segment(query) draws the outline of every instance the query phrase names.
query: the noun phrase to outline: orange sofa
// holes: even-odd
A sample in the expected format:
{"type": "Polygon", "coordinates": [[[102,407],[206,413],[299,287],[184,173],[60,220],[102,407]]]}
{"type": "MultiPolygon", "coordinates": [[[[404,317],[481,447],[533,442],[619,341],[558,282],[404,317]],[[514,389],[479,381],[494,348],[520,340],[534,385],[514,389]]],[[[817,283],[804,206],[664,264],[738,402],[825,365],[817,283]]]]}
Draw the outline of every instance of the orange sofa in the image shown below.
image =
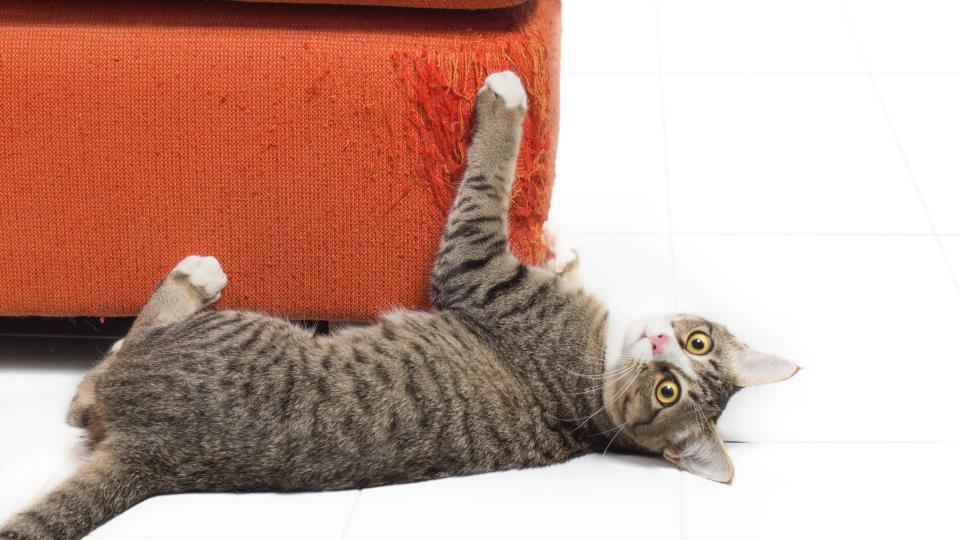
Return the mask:
{"type": "Polygon", "coordinates": [[[460,174],[471,128],[474,94],[488,73],[508,68],[520,73],[531,101],[510,220],[513,250],[529,262],[541,256],[539,237],[549,202],[557,137],[560,0],[369,0],[350,3],[469,8],[473,10],[185,0],[6,0],[0,4],[0,315],[115,316],[136,314],[159,278],[187,253],[213,254],[220,258],[231,280],[222,300],[223,307],[249,308],[301,319],[365,319],[386,308],[427,306],[429,271],[443,223],[460,174]]]}

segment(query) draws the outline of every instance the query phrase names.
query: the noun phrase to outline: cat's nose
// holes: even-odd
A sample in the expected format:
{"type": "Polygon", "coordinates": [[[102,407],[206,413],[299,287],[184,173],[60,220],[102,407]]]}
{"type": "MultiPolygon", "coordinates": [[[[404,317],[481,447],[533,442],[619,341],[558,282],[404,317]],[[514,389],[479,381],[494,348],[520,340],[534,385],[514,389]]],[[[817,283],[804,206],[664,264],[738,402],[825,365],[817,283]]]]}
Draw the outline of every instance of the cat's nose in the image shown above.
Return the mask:
{"type": "Polygon", "coordinates": [[[668,340],[668,336],[664,334],[659,335],[648,338],[650,341],[653,349],[653,353],[657,354],[661,353],[664,349],[668,340]]]}

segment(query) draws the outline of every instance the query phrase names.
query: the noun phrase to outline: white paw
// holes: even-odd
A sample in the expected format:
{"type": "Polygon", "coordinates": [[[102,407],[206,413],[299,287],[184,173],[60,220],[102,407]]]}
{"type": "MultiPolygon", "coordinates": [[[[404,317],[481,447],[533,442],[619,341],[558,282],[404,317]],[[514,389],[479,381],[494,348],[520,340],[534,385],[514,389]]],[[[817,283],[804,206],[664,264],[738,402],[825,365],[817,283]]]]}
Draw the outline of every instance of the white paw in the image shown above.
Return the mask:
{"type": "Polygon", "coordinates": [[[519,106],[525,111],[527,108],[527,96],[521,81],[517,75],[511,71],[504,71],[489,75],[480,91],[489,88],[503,99],[508,108],[513,108],[519,106]]]}
{"type": "Polygon", "coordinates": [[[120,339],[112,345],[113,346],[109,349],[108,353],[114,353],[120,350],[124,341],[123,339],[120,339]]]}
{"type": "Polygon", "coordinates": [[[551,221],[547,221],[544,225],[543,230],[543,243],[550,250],[552,257],[547,261],[545,265],[547,269],[557,274],[561,274],[577,261],[579,257],[573,236],[564,228],[551,221]]]}
{"type": "Polygon", "coordinates": [[[173,272],[187,276],[192,285],[203,292],[207,296],[215,300],[219,298],[221,292],[227,284],[227,277],[217,258],[192,255],[184,259],[174,268],[173,272]]]}

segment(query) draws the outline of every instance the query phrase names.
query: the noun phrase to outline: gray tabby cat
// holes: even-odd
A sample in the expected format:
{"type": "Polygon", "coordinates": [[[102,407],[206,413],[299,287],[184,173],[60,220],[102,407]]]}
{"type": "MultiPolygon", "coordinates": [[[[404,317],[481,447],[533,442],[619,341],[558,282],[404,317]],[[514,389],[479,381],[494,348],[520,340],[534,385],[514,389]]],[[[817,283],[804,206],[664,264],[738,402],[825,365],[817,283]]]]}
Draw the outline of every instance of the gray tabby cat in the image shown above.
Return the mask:
{"type": "Polygon", "coordinates": [[[608,321],[608,310],[575,282],[576,260],[543,268],[521,265],[508,250],[506,220],[527,97],[516,75],[506,72],[491,75],[476,99],[476,126],[465,173],[437,253],[432,282],[434,312],[391,311],[372,324],[323,337],[279,319],[255,313],[203,310],[218,299],[227,279],[215,258],[188,256],[162,281],[126,336],[82,382],[67,417],[72,425],[85,427],[94,452],[75,476],[4,525],[0,538],[77,538],[145,498],[158,494],[203,491],[289,491],[350,489],[552,464],[606,449],[657,454],[698,475],[725,483],[734,471],[714,424],[731,395],[741,387],[786,379],[797,369],[791,362],[750,350],[721,326],[687,314],[641,323],[621,324],[608,321]]]}

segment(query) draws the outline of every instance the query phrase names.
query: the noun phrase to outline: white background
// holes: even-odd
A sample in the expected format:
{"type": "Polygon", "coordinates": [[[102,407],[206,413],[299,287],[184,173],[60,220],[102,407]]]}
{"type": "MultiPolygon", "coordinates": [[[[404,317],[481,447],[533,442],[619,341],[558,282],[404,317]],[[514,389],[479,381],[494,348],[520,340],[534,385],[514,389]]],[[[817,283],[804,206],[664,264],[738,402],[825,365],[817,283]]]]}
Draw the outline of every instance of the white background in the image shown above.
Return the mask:
{"type": "MultiPolygon", "coordinates": [[[[95,532],[94,538],[584,538],[862,538],[960,538],[955,516],[960,432],[954,388],[960,372],[960,163],[960,4],[954,1],[800,0],[566,0],[564,14],[561,136],[552,217],[577,233],[587,283],[633,301],[650,312],[689,310],[726,324],[750,345],[789,357],[805,368],[791,381],[743,391],[732,400],[720,423],[737,469],[733,484],[724,486],[694,478],[654,459],[594,455],[557,467],[358,491],[289,495],[186,495],[152,498],[95,532]]],[[[0,360],[0,520],[63,478],[77,465],[77,432],[61,423],[67,402],[89,361],[56,351],[43,368],[25,351],[6,349],[0,360]]]]}

